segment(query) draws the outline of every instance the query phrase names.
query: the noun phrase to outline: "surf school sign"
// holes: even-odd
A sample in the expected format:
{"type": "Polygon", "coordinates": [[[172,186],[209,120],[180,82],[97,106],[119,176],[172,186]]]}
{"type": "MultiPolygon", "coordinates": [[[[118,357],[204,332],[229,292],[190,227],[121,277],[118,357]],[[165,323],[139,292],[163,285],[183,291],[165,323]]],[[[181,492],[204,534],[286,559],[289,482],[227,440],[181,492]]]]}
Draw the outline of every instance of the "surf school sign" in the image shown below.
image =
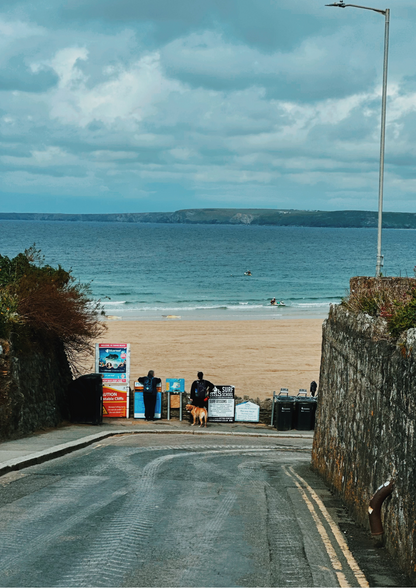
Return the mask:
{"type": "Polygon", "coordinates": [[[210,392],[208,404],[208,422],[234,422],[235,401],[234,397],[235,391],[235,386],[215,386],[213,390],[210,392]]]}
{"type": "Polygon", "coordinates": [[[103,417],[129,417],[129,388],[130,366],[130,344],[106,344],[96,344],[95,367],[96,372],[101,374],[103,382],[103,417]]]}

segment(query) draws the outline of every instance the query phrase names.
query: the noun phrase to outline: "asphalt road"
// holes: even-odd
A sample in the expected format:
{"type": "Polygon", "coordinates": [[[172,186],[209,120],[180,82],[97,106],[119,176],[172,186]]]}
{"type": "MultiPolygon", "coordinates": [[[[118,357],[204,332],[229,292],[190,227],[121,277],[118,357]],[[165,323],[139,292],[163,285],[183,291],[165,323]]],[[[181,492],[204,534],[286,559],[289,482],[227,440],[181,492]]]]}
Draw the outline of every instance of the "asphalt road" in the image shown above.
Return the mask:
{"type": "Polygon", "coordinates": [[[125,435],[111,438],[61,458],[4,476],[0,480],[0,586],[346,586],[387,586],[406,585],[400,575],[395,576],[384,554],[375,550],[352,525],[341,506],[310,469],[310,441],[299,439],[288,440],[263,438],[195,437],[162,435],[125,435]]]}

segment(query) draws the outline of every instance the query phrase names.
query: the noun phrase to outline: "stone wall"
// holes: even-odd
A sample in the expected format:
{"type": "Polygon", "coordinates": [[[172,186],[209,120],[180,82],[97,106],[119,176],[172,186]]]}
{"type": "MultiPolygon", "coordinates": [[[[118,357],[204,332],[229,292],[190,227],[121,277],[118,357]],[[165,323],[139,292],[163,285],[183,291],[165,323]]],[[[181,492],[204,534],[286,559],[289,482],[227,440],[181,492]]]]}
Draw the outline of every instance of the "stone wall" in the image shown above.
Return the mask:
{"type": "Polygon", "coordinates": [[[367,510],[370,499],[380,485],[391,479],[395,478],[395,488],[392,495],[383,505],[383,521],[386,546],[412,580],[416,580],[416,458],[415,422],[416,416],[416,329],[410,329],[396,345],[387,338],[380,340],[380,319],[373,319],[367,315],[353,315],[340,306],[332,306],[329,316],[323,327],[323,333],[319,399],[312,457],[313,467],[342,498],[355,518],[363,525],[369,528],[367,510]]]}
{"type": "Polygon", "coordinates": [[[39,429],[56,426],[68,417],[67,400],[66,395],[68,386],[72,378],[69,366],[62,345],[43,342],[33,343],[24,351],[17,352],[9,341],[0,340],[2,351],[0,355],[0,440],[4,440],[21,437],[39,429]]]}

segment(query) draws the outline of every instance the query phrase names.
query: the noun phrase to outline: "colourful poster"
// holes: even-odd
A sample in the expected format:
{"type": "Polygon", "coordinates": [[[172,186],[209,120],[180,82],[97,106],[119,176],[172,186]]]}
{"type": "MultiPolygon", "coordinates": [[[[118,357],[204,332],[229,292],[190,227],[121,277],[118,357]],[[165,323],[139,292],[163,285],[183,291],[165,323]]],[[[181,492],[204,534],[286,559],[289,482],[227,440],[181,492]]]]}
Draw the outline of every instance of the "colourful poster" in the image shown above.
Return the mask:
{"type": "Polygon", "coordinates": [[[104,383],[103,386],[103,417],[124,418],[128,416],[129,392],[129,386],[111,386],[104,383]]]}
{"type": "Polygon", "coordinates": [[[106,344],[96,344],[96,372],[101,374],[103,379],[103,383],[108,384],[129,385],[130,361],[130,344],[106,344]]]}
{"type": "Polygon", "coordinates": [[[129,387],[130,365],[130,344],[124,344],[105,343],[101,344],[96,344],[95,365],[95,371],[102,376],[103,388],[103,417],[129,417],[129,387]]]}

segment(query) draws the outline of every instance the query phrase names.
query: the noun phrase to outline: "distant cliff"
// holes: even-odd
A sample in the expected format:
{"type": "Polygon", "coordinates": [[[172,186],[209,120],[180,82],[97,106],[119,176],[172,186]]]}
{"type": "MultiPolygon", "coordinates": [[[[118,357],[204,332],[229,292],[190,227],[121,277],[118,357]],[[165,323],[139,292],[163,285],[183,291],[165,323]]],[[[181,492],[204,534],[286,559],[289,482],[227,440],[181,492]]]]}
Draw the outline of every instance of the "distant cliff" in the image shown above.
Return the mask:
{"type": "MultiPolygon", "coordinates": [[[[203,209],[188,209],[170,212],[131,213],[109,214],[66,214],[32,213],[0,213],[0,220],[60,221],[97,222],[163,223],[200,224],[230,224],[284,226],[322,227],[347,228],[377,228],[377,212],[348,210],[344,211],[313,211],[269,209],[205,208],[203,209]]],[[[416,229],[416,213],[402,213],[384,212],[383,217],[383,227],[398,229],[416,229]]]]}

